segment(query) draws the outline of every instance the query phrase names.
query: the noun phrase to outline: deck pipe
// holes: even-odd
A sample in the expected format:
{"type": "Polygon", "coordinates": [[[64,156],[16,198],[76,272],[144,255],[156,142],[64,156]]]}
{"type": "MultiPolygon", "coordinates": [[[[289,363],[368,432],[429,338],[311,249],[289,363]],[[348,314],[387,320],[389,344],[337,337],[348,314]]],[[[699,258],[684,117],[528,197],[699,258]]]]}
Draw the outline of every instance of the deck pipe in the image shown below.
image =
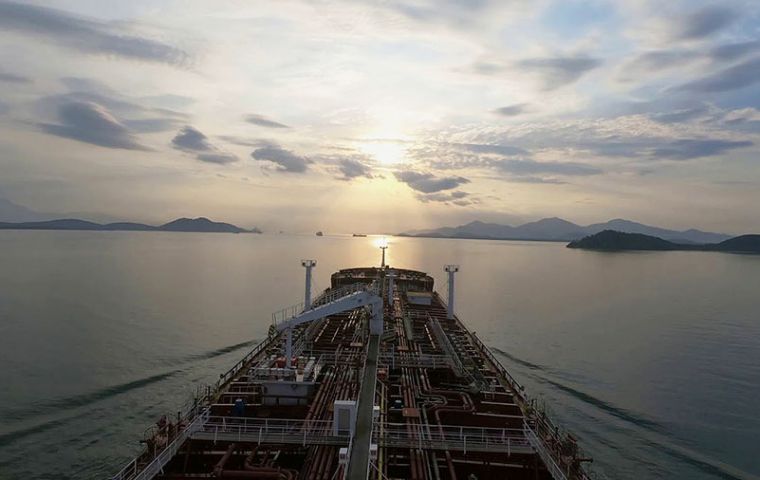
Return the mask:
{"type": "Polygon", "coordinates": [[[215,466],[213,470],[213,476],[220,477],[223,471],[225,465],[231,456],[234,451],[236,447],[236,443],[231,443],[228,447],[225,453],[219,461],[215,466]]]}
{"type": "Polygon", "coordinates": [[[297,477],[297,472],[291,469],[287,469],[268,467],[257,467],[253,470],[225,470],[221,471],[221,478],[253,478],[265,480],[293,480],[297,477]]]}

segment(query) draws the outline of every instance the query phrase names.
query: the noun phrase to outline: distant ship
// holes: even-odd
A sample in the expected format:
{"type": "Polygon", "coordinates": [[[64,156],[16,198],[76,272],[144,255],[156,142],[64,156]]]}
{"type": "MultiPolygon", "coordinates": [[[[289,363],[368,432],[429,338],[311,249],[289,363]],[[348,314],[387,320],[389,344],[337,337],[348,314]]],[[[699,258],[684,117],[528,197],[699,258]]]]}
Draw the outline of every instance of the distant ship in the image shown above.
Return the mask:
{"type": "Polygon", "coordinates": [[[317,231],[316,234],[316,236],[323,236],[323,232],[321,231],[317,231]]]}
{"type": "Polygon", "coordinates": [[[355,233],[354,232],[353,237],[364,237],[368,236],[365,234],[361,234],[355,233]]]}
{"type": "Polygon", "coordinates": [[[459,266],[447,264],[448,303],[433,289],[434,279],[424,272],[385,266],[385,247],[381,266],[343,269],[331,275],[331,287],[312,300],[311,278],[315,260],[301,260],[306,272],[304,303],[275,313],[267,337],[212,385],[200,390],[186,410],[162,419],[146,431],[145,450],[112,479],[117,480],[214,478],[276,480],[371,480],[396,479],[423,480],[484,480],[521,479],[590,480],[583,463],[591,461],[582,454],[574,437],[558,428],[543,411],[541,403],[531,399],[475,333],[468,330],[454,313],[454,279],[459,266]]]}

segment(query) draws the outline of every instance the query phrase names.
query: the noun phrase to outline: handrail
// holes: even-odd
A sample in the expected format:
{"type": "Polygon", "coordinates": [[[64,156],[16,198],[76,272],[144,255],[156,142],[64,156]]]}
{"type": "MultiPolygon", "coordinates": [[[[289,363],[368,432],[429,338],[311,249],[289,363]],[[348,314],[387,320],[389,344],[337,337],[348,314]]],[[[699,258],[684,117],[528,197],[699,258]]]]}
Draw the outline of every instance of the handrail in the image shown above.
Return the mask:
{"type": "Polygon", "coordinates": [[[214,393],[231,378],[235,376],[245,365],[251,361],[253,357],[257,355],[269,346],[272,341],[273,340],[268,338],[262,341],[232,367],[222,374],[220,376],[214,387],[214,393]]]}
{"type": "MultiPolygon", "coordinates": [[[[526,435],[526,430],[518,428],[497,428],[451,425],[432,425],[424,424],[416,425],[414,433],[408,430],[408,424],[376,421],[372,423],[372,438],[374,443],[384,446],[462,450],[466,451],[533,452],[533,447],[526,435]]],[[[327,443],[342,445],[347,444],[351,437],[350,432],[335,434],[331,420],[281,419],[244,417],[207,416],[202,424],[193,430],[192,438],[228,439],[269,443],[287,443],[294,444],[327,443]]]]}
{"type": "Polygon", "coordinates": [[[546,447],[543,441],[540,440],[536,434],[526,422],[524,425],[525,436],[536,451],[548,469],[554,480],[565,480],[568,478],[556,462],[551,453],[547,451],[546,447]]]}
{"type": "Polygon", "coordinates": [[[514,392],[525,401],[524,394],[524,387],[507,371],[485,343],[473,332],[471,332],[471,336],[474,341],[476,346],[480,349],[497,369],[502,376],[507,380],[514,392]]]}
{"type": "Polygon", "coordinates": [[[149,463],[140,469],[139,463],[139,457],[134,459],[112,478],[112,480],[145,480],[150,479],[157,475],[172,458],[177,452],[184,442],[203,425],[209,415],[209,410],[205,409],[201,414],[197,415],[191,423],[186,427],[149,463]]]}
{"type": "Polygon", "coordinates": [[[437,319],[428,315],[432,330],[436,338],[445,354],[450,360],[450,364],[453,370],[459,375],[463,375],[465,371],[460,358],[447,335],[437,319]]]}

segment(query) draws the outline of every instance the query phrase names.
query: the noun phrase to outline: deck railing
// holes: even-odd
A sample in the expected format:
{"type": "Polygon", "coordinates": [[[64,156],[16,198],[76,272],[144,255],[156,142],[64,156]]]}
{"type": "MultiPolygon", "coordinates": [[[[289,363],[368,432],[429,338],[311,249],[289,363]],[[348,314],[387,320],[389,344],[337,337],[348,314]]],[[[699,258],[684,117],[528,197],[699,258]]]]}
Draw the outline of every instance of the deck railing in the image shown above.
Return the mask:
{"type": "Polygon", "coordinates": [[[112,480],[146,480],[151,479],[161,472],[166,465],[174,456],[185,441],[193,435],[197,430],[203,426],[209,417],[209,410],[206,409],[198,415],[172,439],[168,443],[164,449],[145,465],[140,465],[140,460],[142,456],[134,459],[112,478],[112,480]]]}
{"type": "Polygon", "coordinates": [[[192,438],[217,441],[245,441],[259,444],[263,443],[278,444],[298,444],[302,445],[319,444],[342,445],[348,444],[350,437],[349,432],[333,432],[332,420],[275,419],[263,418],[212,416],[192,434],[192,438]]]}
{"type": "Polygon", "coordinates": [[[266,339],[257,344],[254,348],[232,367],[224,373],[220,375],[219,379],[212,389],[214,394],[226,383],[240,372],[244,366],[248,364],[253,358],[270,345],[272,339],[266,339]]]}
{"type": "Polygon", "coordinates": [[[464,426],[425,424],[410,425],[405,423],[382,423],[383,436],[374,440],[380,445],[386,447],[428,449],[461,451],[465,454],[469,452],[501,452],[509,455],[515,453],[531,454],[535,451],[526,438],[523,429],[492,428],[464,426]]]}
{"type": "Polygon", "coordinates": [[[488,346],[487,347],[474,332],[471,332],[472,339],[475,345],[488,359],[494,366],[502,377],[506,379],[514,393],[519,396],[521,400],[526,401],[525,396],[524,387],[508,372],[494,355],[488,346]]]}
{"type": "Polygon", "coordinates": [[[446,355],[432,354],[422,354],[414,352],[403,353],[395,352],[386,352],[379,355],[379,365],[386,366],[393,368],[407,367],[424,368],[442,368],[451,366],[450,357],[446,355]]]}
{"type": "Polygon", "coordinates": [[[524,426],[525,436],[541,458],[554,480],[566,480],[567,476],[560,467],[551,453],[546,447],[545,443],[540,439],[538,437],[535,431],[526,424],[524,426]]]}
{"type": "Polygon", "coordinates": [[[458,353],[440,324],[437,318],[434,318],[427,315],[431,326],[431,329],[445,356],[449,359],[451,367],[457,375],[464,375],[465,371],[458,353]]]}
{"type": "MultiPolygon", "coordinates": [[[[420,424],[411,426],[405,423],[372,422],[373,441],[382,447],[445,450],[468,452],[499,452],[508,454],[532,454],[535,450],[524,429],[494,428],[485,428],[469,426],[439,425],[420,424]]],[[[260,444],[294,444],[301,445],[324,444],[343,446],[349,443],[351,436],[348,431],[334,432],[332,420],[306,420],[211,416],[201,425],[194,429],[190,438],[217,441],[227,441],[248,442],[260,444]]]]}

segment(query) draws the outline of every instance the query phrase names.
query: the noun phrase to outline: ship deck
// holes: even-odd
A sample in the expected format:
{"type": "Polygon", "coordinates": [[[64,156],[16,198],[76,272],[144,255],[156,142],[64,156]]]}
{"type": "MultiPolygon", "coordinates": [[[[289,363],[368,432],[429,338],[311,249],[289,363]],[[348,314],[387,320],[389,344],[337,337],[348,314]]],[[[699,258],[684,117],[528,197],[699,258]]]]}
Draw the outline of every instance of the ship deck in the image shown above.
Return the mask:
{"type": "Polygon", "coordinates": [[[267,338],[195,401],[184,417],[159,422],[148,437],[146,451],[117,475],[116,479],[254,478],[280,480],[387,479],[438,480],[586,478],[574,437],[562,433],[525,396],[522,388],[501,365],[486,345],[455,316],[448,314],[446,304],[433,289],[433,279],[420,271],[394,269],[393,287],[386,268],[343,269],[332,276],[332,286],[315,303],[331,301],[330,292],[355,283],[373,284],[383,299],[383,334],[371,334],[368,309],[360,307],[292,327],[292,369],[285,366],[286,333],[273,328],[267,338]]]}

